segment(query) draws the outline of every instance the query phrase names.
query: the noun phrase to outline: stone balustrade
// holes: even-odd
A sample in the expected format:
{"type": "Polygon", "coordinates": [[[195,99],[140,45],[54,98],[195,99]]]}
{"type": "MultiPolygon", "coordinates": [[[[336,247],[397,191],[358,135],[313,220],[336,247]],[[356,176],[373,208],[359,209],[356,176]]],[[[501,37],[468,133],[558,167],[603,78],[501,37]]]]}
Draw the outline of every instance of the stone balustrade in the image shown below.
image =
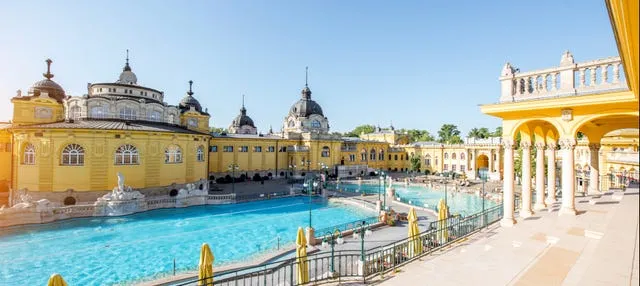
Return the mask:
{"type": "Polygon", "coordinates": [[[640,161],[640,153],[638,152],[617,152],[613,151],[615,152],[609,152],[607,155],[607,161],[615,163],[633,163],[638,164],[640,161]]]}
{"type": "Polygon", "coordinates": [[[309,147],[307,146],[296,145],[292,146],[288,146],[287,149],[288,152],[307,152],[309,151],[309,147]]]}
{"type": "Polygon", "coordinates": [[[579,63],[575,63],[572,54],[567,51],[562,55],[560,66],[551,68],[526,72],[521,72],[509,63],[505,64],[500,77],[501,85],[501,93],[500,102],[514,102],[568,96],[595,94],[605,92],[609,92],[617,90],[628,90],[624,77],[620,57],[612,57],[579,63]]]}

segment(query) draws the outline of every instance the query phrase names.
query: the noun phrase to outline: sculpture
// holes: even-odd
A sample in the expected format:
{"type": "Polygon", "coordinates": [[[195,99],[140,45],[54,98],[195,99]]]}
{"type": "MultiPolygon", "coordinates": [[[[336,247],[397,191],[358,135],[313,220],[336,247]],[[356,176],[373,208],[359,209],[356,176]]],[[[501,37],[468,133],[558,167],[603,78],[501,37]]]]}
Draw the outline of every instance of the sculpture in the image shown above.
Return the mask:
{"type": "Polygon", "coordinates": [[[125,179],[123,173],[117,172],[118,182],[118,186],[113,189],[111,193],[108,193],[98,199],[98,202],[119,200],[117,201],[128,200],[143,199],[145,196],[138,191],[133,191],[131,187],[124,185],[125,179]]]}
{"type": "Polygon", "coordinates": [[[118,172],[117,174],[118,180],[118,188],[121,190],[125,189],[124,188],[124,175],[123,177],[122,173],[118,172]]]}

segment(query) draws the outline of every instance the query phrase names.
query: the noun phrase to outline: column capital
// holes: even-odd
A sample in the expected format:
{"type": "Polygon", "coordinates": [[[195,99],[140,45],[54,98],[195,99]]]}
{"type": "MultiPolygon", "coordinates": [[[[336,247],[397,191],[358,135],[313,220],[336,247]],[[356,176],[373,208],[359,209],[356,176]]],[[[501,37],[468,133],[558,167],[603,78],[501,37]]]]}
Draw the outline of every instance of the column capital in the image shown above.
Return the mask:
{"type": "Polygon", "coordinates": [[[576,140],[573,138],[564,138],[566,139],[562,139],[559,141],[561,149],[566,150],[574,150],[574,149],[576,145],[576,140]]]}
{"type": "Polygon", "coordinates": [[[513,150],[515,145],[515,142],[513,140],[509,139],[503,139],[502,142],[503,147],[508,150],[513,150]]]}
{"type": "Polygon", "coordinates": [[[546,146],[547,145],[543,142],[536,142],[535,145],[536,150],[539,151],[544,151],[546,146]]]}
{"type": "Polygon", "coordinates": [[[557,143],[555,142],[551,143],[548,143],[546,147],[547,147],[547,149],[551,151],[555,151],[557,148],[557,143]]]}
{"type": "Polygon", "coordinates": [[[599,151],[600,147],[601,149],[601,144],[599,143],[589,143],[589,145],[588,145],[591,152],[595,152],[599,151]]]}
{"type": "Polygon", "coordinates": [[[531,144],[532,143],[528,142],[521,141],[520,144],[520,148],[524,150],[529,150],[531,148],[531,144]]]}

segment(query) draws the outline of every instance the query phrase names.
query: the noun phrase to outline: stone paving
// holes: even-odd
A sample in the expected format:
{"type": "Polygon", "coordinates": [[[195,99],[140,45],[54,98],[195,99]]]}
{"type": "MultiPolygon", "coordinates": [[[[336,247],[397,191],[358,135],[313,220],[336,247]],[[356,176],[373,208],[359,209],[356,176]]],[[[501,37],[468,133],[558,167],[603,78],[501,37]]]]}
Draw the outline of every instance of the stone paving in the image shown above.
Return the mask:
{"type": "Polygon", "coordinates": [[[496,224],[447,249],[424,257],[405,266],[396,274],[387,275],[383,278],[376,277],[367,284],[394,285],[591,285],[638,285],[638,226],[639,208],[638,189],[629,189],[623,194],[603,195],[599,197],[576,198],[576,209],[580,212],[575,216],[558,216],[559,202],[527,219],[520,218],[514,227],[504,228],[496,224]]]}

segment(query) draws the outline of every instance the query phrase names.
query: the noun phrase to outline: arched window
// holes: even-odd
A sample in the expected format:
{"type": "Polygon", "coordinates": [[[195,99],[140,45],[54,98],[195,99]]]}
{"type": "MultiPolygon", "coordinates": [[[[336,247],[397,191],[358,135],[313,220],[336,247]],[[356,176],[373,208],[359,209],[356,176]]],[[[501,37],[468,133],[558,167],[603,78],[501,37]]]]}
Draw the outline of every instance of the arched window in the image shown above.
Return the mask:
{"type": "Polygon", "coordinates": [[[155,121],[158,122],[162,121],[162,116],[161,112],[155,110],[151,110],[149,114],[149,118],[147,118],[151,121],[155,121]]]}
{"type": "Polygon", "coordinates": [[[63,149],[61,159],[61,165],[71,165],[75,166],[84,165],[84,157],[85,153],[83,147],[77,144],[69,144],[63,149]]]}
{"type": "Polygon", "coordinates": [[[448,153],[444,153],[444,159],[448,159],[449,158],[448,153]]]}
{"type": "Polygon", "coordinates": [[[168,123],[169,123],[173,124],[175,120],[175,115],[173,114],[169,114],[168,119],[168,123]]]}
{"type": "Polygon", "coordinates": [[[173,145],[168,147],[165,150],[165,163],[180,163],[182,162],[181,149],[177,146],[173,145]]]}
{"type": "Polygon", "coordinates": [[[75,120],[79,119],[81,116],[81,107],[79,106],[72,106],[70,109],[69,114],[69,118],[75,120]]]}
{"type": "Polygon", "coordinates": [[[295,126],[295,122],[292,120],[291,119],[288,123],[288,127],[294,127],[295,126]]]}
{"type": "Polygon", "coordinates": [[[120,110],[119,118],[121,119],[130,120],[134,120],[137,118],[136,111],[134,108],[130,107],[122,107],[120,110]]]}
{"type": "Polygon", "coordinates": [[[376,151],[373,149],[370,150],[370,155],[369,157],[371,161],[375,161],[376,159],[376,151]]]}
{"type": "Polygon", "coordinates": [[[460,158],[461,160],[465,160],[465,153],[460,153],[460,158]]]}
{"type": "Polygon", "coordinates": [[[381,161],[385,160],[384,159],[384,152],[385,151],[381,150],[380,149],[378,159],[381,161]]]}
{"type": "Polygon", "coordinates": [[[138,164],[139,162],[139,154],[137,148],[132,145],[127,144],[121,146],[116,150],[115,157],[115,164],[118,165],[131,165],[138,164]]]}
{"type": "Polygon", "coordinates": [[[34,165],[35,163],[35,157],[36,153],[35,152],[35,148],[32,144],[28,143],[24,148],[24,151],[22,163],[25,165],[34,165]]]}
{"type": "Polygon", "coordinates": [[[330,155],[330,150],[328,146],[324,146],[323,148],[322,146],[321,157],[329,157],[330,155]]]}
{"type": "Polygon", "coordinates": [[[456,153],[452,153],[451,158],[453,160],[457,159],[456,158],[456,153]]]}
{"type": "Polygon", "coordinates": [[[320,128],[321,126],[320,122],[317,120],[313,120],[311,123],[311,127],[316,128],[320,128]]]}
{"type": "Polygon", "coordinates": [[[361,161],[366,161],[367,159],[367,154],[366,150],[363,149],[361,152],[361,161]]]}
{"type": "Polygon", "coordinates": [[[197,148],[196,155],[197,158],[196,158],[198,162],[204,162],[205,160],[204,151],[204,147],[202,146],[200,146],[197,148]]]}
{"type": "Polygon", "coordinates": [[[107,116],[107,112],[105,107],[101,106],[93,106],[95,107],[91,107],[90,113],[90,117],[95,118],[106,118],[107,116]]]}

